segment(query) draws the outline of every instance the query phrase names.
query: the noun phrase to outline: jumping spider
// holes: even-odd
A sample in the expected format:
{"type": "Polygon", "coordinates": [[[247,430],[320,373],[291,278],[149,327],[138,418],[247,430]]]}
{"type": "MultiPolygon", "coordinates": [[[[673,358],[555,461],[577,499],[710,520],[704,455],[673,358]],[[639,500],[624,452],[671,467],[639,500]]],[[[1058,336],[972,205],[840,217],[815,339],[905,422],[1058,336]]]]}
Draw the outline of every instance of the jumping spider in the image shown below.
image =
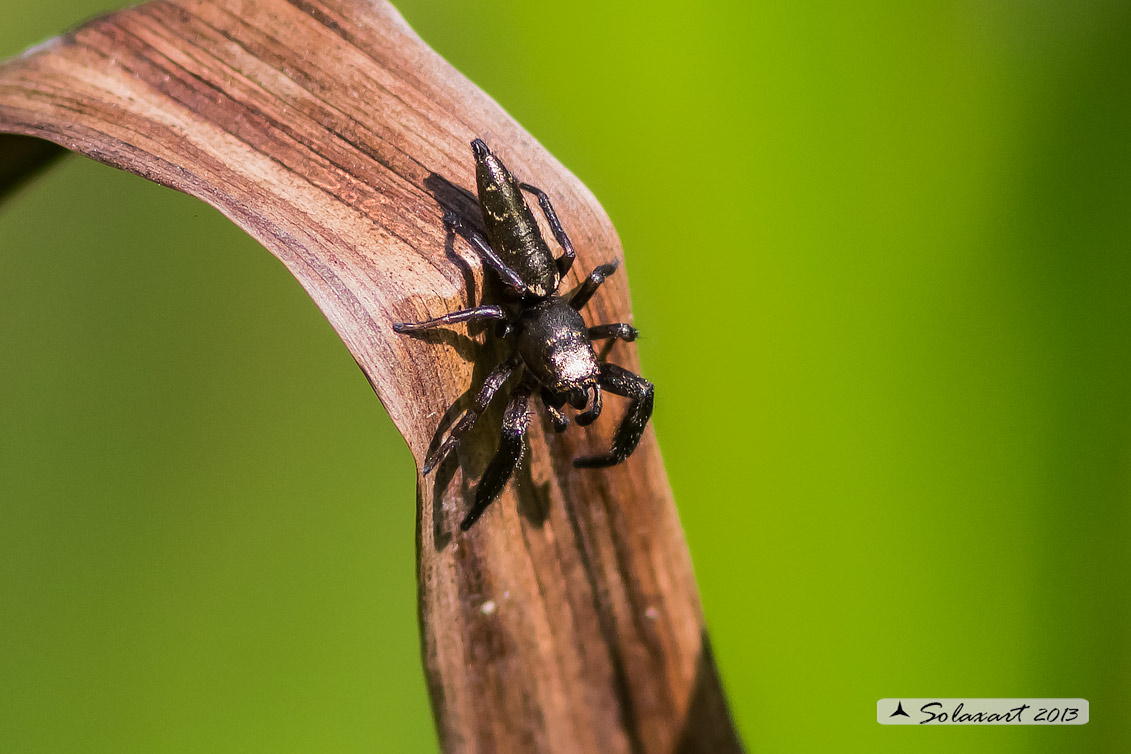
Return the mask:
{"type": "Polygon", "coordinates": [[[480,138],[470,142],[475,156],[479,201],[486,231],[486,238],[449,212],[443,219],[447,226],[470,242],[503,283],[505,303],[483,305],[417,323],[394,323],[394,332],[407,333],[470,321],[499,320],[498,334],[513,344],[513,353],[489,374],[474,401],[443,443],[426,458],[422,471],[426,475],[441,462],[482,415],[497,392],[515,372],[521,377],[510,393],[504,414],[500,446],[476,489],[474,505],[459,527],[466,532],[501,492],[521,458],[529,419],[526,405],[536,390],[557,432],[566,429],[569,420],[561,410],[567,402],[577,411],[576,422],[584,427],[596,420],[602,410],[602,389],[632,399],[629,408],[615,434],[610,453],[574,459],[574,467],[586,468],[606,467],[623,462],[637,446],[653,409],[653,384],[613,363],[598,363],[592,341],[616,337],[629,343],[637,338],[637,330],[625,322],[587,327],[579,311],[618,265],[616,261],[598,266],[570,297],[556,295],[562,279],[574,263],[575,252],[545,192],[529,184],[519,183],[480,138]],[[563,253],[555,260],[521,191],[534,194],[563,253]]]}

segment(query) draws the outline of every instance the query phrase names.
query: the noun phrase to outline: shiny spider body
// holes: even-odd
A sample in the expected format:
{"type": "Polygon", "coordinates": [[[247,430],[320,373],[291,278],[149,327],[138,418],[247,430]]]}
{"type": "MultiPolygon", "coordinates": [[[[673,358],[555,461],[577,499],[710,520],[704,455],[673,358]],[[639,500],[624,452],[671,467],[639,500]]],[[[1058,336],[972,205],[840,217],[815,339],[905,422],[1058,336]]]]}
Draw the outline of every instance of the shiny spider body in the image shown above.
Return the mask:
{"type": "Polygon", "coordinates": [[[499,334],[513,346],[511,355],[492,370],[469,409],[424,464],[423,473],[428,474],[452,450],[486,410],[492,399],[513,374],[520,375],[507,400],[499,448],[476,489],[474,505],[460,525],[467,531],[502,490],[522,457],[529,416],[527,408],[531,395],[537,392],[557,431],[565,430],[569,420],[561,410],[567,403],[577,410],[576,422],[585,427],[602,413],[602,389],[631,399],[628,411],[615,433],[612,449],[608,453],[575,459],[574,465],[583,468],[607,467],[624,461],[635,450],[653,409],[653,386],[646,380],[614,364],[599,361],[592,341],[614,337],[631,343],[638,332],[626,322],[588,327],[579,312],[609,275],[617,269],[618,262],[599,265],[569,297],[557,295],[562,279],[574,263],[575,253],[546,193],[533,186],[518,182],[480,138],[471,142],[475,158],[479,200],[486,232],[486,238],[450,212],[443,218],[447,226],[468,240],[503,283],[504,304],[481,305],[418,323],[395,323],[397,333],[409,333],[462,322],[499,320],[499,334]],[[555,259],[523,195],[523,190],[535,196],[563,253],[555,259]]]}

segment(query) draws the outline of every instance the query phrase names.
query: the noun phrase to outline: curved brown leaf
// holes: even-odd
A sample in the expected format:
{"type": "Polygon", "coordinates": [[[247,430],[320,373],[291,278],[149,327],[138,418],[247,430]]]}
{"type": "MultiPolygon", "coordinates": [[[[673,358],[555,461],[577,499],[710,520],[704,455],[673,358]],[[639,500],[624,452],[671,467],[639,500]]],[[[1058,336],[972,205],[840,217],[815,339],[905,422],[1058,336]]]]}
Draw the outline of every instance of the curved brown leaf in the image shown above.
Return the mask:
{"type": "MultiPolygon", "coordinates": [[[[206,200],[247,231],[288,267],[320,307],[353,354],[419,462],[468,401],[467,392],[497,360],[495,346],[462,330],[417,338],[393,334],[390,322],[425,318],[468,305],[482,282],[480,262],[463,241],[448,236],[440,219],[446,209],[478,222],[469,140],[482,136],[521,178],[547,188],[580,253],[568,285],[597,264],[622,256],[617,235],[593,196],[491,100],[428,48],[387,4],[358,0],[181,0],[150,3],[98,20],[0,67],[0,132],[37,137],[206,200]]],[[[498,415],[461,447],[458,459],[418,482],[419,601],[424,660],[445,751],[650,752],[739,750],[706,642],[691,565],[652,431],[628,463],[606,470],[573,470],[572,456],[608,445],[615,417],[607,416],[596,426],[555,436],[544,419],[535,419],[527,462],[507,491],[468,534],[457,530],[472,488],[495,446],[498,415]]],[[[632,320],[625,274],[616,275],[584,312],[591,323],[632,320]]],[[[3,188],[53,151],[7,136],[0,140],[3,188]]],[[[638,366],[634,348],[619,343],[610,357],[632,370],[638,366]]]]}

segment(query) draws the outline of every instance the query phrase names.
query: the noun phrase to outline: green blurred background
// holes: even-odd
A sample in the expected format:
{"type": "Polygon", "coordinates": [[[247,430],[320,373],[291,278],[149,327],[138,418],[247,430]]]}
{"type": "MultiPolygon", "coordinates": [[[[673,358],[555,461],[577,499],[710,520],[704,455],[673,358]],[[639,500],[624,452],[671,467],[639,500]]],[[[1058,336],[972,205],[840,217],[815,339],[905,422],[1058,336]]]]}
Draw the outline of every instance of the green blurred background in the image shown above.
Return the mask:
{"type": "MultiPolygon", "coordinates": [[[[1131,3],[1111,2],[729,3],[474,3],[400,3],[420,35],[492,95],[594,190],[616,223],[625,247],[644,371],[659,387],[655,421],[692,551],[716,652],[744,740],[754,752],[1110,752],[1131,750],[1128,555],[1131,436],[1131,3]],[[1089,726],[1058,728],[888,728],[874,722],[877,698],[899,696],[1084,696],[1093,702],[1089,726]]],[[[414,576],[413,461],[346,349],[281,265],[206,205],[86,160],[70,157],[0,208],[0,752],[436,752],[418,652],[414,576]]],[[[0,52],[5,57],[112,6],[111,0],[5,0],[0,52]]]]}

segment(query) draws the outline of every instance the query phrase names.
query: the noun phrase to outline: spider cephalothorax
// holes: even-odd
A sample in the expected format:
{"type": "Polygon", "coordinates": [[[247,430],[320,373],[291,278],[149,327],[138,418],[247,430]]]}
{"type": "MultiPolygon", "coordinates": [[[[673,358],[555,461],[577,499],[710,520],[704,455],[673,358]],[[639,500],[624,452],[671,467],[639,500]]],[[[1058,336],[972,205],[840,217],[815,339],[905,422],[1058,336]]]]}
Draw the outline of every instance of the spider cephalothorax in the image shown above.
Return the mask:
{"type": "Polygon", "coordinates": [[[565,430],[568,420],[561,410],[567,402],[579,412],[575,419],[582,427],[595,421],[602,409],[602,389],[632,399],[627,413],[616,431],[611,452],[575,459],[574,466],[585,468],[612,466],[625,460],[637,446],[653,409],[653,386],[648,381],[616,365],[598,360],[591,341],[612,338],[633,342],[638,332],[625,322],[587,327],[579,311],[618,265],[616,261],[598,266],[570,297],[557,296],[558,287],[575,260],[575,252],[545,192],[517,180],[479,138],[470,143],[475,156],[479,201],[486,231],[486,238],[449,212],[443,221],[472,244],[503,283],[505,303],[483,305],[417,323],[395,323],[395,332],[406,333],[470,321],[500,320],[502,337],[512,344],[513,353],[490,373],[470,407],[443,443],[427,457],[422,472],[427,475],[456,445],[484,412],[494,396],[513,374],[519,376],[506,405],[499,448],[476,489],[474,505],[460,525],[466,532],[504,488],[522,455],[529,418],[527,408],[532,393],[537,392],[557,431],[565,430]],[[536,196],[563,254],[555,259],[521,193],[525,190],[536,196]]]}

